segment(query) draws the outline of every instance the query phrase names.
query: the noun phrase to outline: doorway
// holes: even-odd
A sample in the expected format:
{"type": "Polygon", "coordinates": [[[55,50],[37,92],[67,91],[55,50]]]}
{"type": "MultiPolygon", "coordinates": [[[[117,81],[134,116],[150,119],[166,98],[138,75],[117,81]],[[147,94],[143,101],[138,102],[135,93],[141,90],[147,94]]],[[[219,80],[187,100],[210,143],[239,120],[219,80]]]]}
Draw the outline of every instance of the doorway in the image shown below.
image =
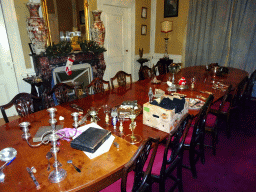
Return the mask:
{"type": "MultiPolygon", "coordinates": [[[[12,98],[19,92],[18,89],[18,85],[14,67],[11,53],[6,28],[5,21],[2,9],[2,5],[0,2],[0,37],[1,35],[0,42],[0,105],[2,105],[6,104],[11,101],[12,98]]],[[[15,107],[11,107],[10,109],[6,110],[7,117],[17,115],[17,113],[15,107]]],[[[0,118],[2,118],[2,114],[0,114],[0,118]]]]}

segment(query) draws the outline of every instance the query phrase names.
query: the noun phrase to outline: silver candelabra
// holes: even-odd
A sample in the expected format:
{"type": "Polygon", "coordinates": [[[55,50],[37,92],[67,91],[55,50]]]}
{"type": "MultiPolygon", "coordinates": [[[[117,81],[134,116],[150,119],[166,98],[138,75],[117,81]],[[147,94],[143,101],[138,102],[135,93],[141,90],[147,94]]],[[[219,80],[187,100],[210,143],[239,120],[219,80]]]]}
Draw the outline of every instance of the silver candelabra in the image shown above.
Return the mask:
{"type": "Polygon", "coordinates": [[[60,132],[57,133],[56,129],[56,125],[57,121],[55,118],[55,114],[57,110],[56,108],[50,108],[46,110],[49,112],[50,117],[49,122],[51,126],[51,130],[44,133],[41,137],[41,142],[33,145],[29,143],[29,139],[31,136],[30,132],[29,134],[29,129],[30,123],[28,122],[23,122],[19,124],[23,131],[22,138],[27,141],[28,145],[31,147],[38,147],[42,145],[43,144],[47,145],[50,141],[52,146],[53,147],[49,150],[54,156],[55,161],[54,159],[53,167],[56,169],[50,173],[48,179],[53,183],[58,183],[65,179],[67,175],[67,173],[64,169],[60,168],[62,166],[60,162],[57,159],[57,154],[59,151],[59,147],[57,146],[57,142],[59,139],[66,138],[71,138],[75,136],[77,132],[78,123],[78,119],[79,113],[77,112],[72,113],[73,118],[74,122],[73,125],[75,129],[75,133],[71,136],[71,135],[67,136],[64,134],[60,132]]]}

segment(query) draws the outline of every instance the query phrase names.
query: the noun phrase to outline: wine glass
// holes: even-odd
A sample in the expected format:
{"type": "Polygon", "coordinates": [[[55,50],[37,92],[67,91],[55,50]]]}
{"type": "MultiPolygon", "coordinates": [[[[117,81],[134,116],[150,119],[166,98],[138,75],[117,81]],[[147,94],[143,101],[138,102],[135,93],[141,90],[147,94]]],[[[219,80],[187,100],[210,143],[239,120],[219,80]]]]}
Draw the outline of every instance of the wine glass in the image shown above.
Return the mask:
{"type": "Polygon", "coordinates": [[[191,89],[194,89],[196,80],[196,77],[195,76],[191,78],[191,89]]]}
{"type": "Polygon", "coordinates": [[[109,119],[110,107],[108,105],[104,105],[103,108],[103,110],[105,114],[105,121],[108,126],[109,124],[109,119]]]}
{"type": "Polygon", "coordinates": [[[117,118],[118,114],[117,109],[115,106],[113,109],[112,107],[111,113],[112,121],[114,128],[114,130],[116,130],[117,118]]]}
{"type": "Polygon", "coordinates": [[[131,120],[130,128],[129,128],[132,132],[132,134],[128,134],[125,138],[125,140],[131,143],[131,144],[135,144],[140,142],[142,139],[140,135],[139,135],[134,134],[134,131],[136,126],[136,122],[134,121],[136,117],[136,114],[134,110],[131,110],[131,112],[129,116],[129,117],[131,120]]]}
{"type": "Polygon", "coordinates": [[[91,117],[91,122],[93,122],[97,123],[96,119],[97,113],[96,108],[95,107],[91,107],[89,111],[89,113],[91,117]]]}

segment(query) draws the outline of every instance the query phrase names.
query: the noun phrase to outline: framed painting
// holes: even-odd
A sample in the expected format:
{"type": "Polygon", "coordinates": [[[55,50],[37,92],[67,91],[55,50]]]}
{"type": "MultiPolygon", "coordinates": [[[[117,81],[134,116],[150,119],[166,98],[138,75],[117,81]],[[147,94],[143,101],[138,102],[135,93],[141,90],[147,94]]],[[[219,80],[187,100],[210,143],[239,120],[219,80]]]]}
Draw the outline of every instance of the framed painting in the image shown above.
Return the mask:
{"type": "Polygon", "coordinates": [[[147,25],[141,25],[141,35],[146,35],[147,33],[147,25]]]}
{"type": "Polygon", "coordinates": [[[147,8],[146,7],[142,7],[141,18],[145,18],[146,20],[147,16],[147,8]]]}
{"type": "Polygon", "coordinates": [[[178,17],[178,8],[179,0],[164,0],[164,18],[171,17],[178,17]]]}

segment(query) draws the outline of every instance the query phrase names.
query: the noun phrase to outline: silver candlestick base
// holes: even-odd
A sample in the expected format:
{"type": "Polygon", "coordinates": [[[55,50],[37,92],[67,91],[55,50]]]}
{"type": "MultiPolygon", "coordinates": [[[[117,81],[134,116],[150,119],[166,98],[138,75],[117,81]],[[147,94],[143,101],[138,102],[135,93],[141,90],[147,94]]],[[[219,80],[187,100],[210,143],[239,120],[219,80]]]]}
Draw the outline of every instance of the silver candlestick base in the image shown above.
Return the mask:
{"type": "Polygon", "coordinates": [[[56,168],[56,170],[55,170],[50,173],[48,178],[51,183],[58,183],[62,181],[66,178],[67,174],[67,173],[64,169],[60,168],[56,168]]]}

